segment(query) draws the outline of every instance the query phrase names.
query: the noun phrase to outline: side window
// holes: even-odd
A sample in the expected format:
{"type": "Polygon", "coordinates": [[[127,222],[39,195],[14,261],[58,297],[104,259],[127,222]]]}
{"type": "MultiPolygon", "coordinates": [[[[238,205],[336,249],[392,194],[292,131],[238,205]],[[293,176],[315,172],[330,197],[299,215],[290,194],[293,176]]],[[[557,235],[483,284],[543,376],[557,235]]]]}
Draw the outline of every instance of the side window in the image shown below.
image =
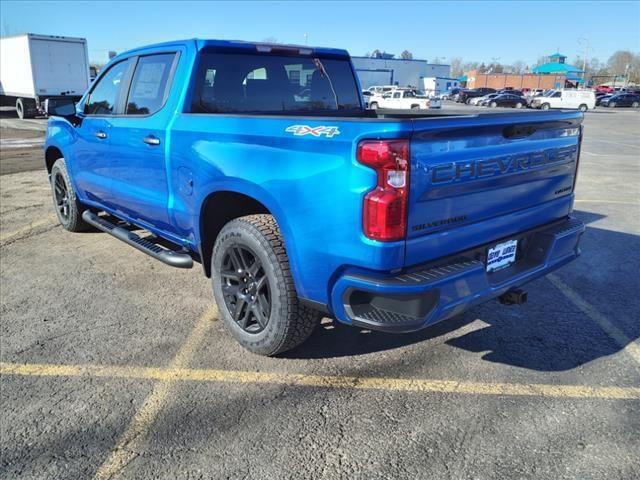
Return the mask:
{"type": "Polygon", "coordinates": [[[113,115],[116,105],[123,79],[128,68],[128,61],[125,60],[112,66],[98,82],[91,92],[84,109],[85,114],[90,115],[113,115]]]}
{"type": "Polygon", "coordinates": [[[552,96],[552,98],[560,98],[562,94],[562,92],[555,92],[552,96]]]}
{"type": "Polygon", "coordinates": [[[405,91],[403,94],[403,98],[411,98],[415,97],[414,93],[410,91],[405,91]]]}
{"type": "Polygon", "coordinates": [[[399,98],[401,97],[401,93],[399,92],[394,92],[393,94],[393,98],[399,98]]]}
{"type": "MultiPolygon", "coordinates": [[[[145,115],[152,114],[161,109],[164,104],[167,91],[169,77],[175,56],[174,52],[169,54],[147,55],[139,58],[132,81],[127,102],[126,115],[145,115]]],[[[215,72],[210,76],[212,83],[215,72]]],[[[206,76],[209,77],[209,71],[206,76]]]]}

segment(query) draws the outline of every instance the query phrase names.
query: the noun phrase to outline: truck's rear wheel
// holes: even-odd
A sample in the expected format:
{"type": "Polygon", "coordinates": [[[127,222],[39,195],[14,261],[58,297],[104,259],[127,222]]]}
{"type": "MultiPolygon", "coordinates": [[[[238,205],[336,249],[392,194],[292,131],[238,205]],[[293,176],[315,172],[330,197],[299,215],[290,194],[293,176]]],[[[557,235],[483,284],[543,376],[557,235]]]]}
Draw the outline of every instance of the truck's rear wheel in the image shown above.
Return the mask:
{"type": "Polygon", "coordinates": [[[34,102],[28,99],[18,98],[16,101],[16,110],[17,114],[20,119],[30,118],[34,118],[36,116],[37,112],[36,106],[34,102]]]}
{"type": "Polygon", "coordinates": [[[579,106],[579,110],[582,112],[584,112],[588,110],[588,108],[586,104],[582,104],[579,106]]]}
{"type": "Polygon", "coordinates": [[[52,167],[50,180],[54,205],[59,222],[67,231],[77,232],[86,230],[91,227],[83,221],[82,214],[85,208],[79,201],[71,183],[66,167],[64,158],[59,158],[52,167]]]}
{"type": "Polygon", "coordinates": [[[310,336],[321,317],[320,313],[300,303],[297,297],[283,240],[277,224],[271,215],[261,214],[237,218],[225,225],[217,238],[213,248],[211,272],[214,295],[222,318],[228,330],[242,346],[254,353],[269,356],[278,354],[298,346],[310,336]]]}

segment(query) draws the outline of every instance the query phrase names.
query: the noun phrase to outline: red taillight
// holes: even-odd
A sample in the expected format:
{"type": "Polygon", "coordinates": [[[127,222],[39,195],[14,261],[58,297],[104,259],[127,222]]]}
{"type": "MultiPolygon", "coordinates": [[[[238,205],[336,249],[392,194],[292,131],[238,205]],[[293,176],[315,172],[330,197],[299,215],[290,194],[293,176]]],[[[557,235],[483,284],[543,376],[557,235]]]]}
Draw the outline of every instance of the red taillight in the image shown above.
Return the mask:
{"type": "Polygon", "coordinates": [[[363,208],[363,229],[366,236],[372,239],[382,241],[391,241],[403,239],[406,234],[407,215],[409,158],[409,140],[364,140],[358,145],[357,158],[359,162],[372,168],[377,172],[377,186],[365,196],[363,208]]]}

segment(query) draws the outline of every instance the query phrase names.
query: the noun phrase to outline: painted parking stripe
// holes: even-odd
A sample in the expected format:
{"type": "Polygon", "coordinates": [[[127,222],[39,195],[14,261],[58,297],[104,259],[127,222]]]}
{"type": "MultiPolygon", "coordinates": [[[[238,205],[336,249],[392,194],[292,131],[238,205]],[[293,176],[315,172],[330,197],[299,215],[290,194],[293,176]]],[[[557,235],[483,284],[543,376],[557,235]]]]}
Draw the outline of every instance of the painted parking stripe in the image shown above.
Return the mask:
{"type": "Polygon", "coordinates": [[[201,382],[247,384],[266,384],[337,389],[376,390],[404,392],[445,393],[475,395],[545,397],[589,399],[640,399],[640,387],[630,387],[505,383],[487,383],[462,381],[397,378],[310,375],[304,374],[206,369],[133,367],[115,366],[67,365],[0,363],[0,374],[5,375],[84,377],[93,378],[100,377],[143,380],[152,380],[164,382],[201,382]]]}
{"type": "Polygon", "coordinates": [[[602,314],[598,311],[575,291],[564,282],[556,274],[549,274],[547,277],[552,284],[557,288],[579,309],[593,321],[611,338],[617,343],[619,347],[640,365],[640,345],[627,335],[602,314]]]}
{"type": "MultiPolygon", "coordinates": [[[[112,367],[98,367],[94,372],[95,376],[105,376],[125,378],[145,378],[159,380],[155,385],[141,407],[136,413],[125,431],[118,440],[106,460],[97,471],[94,477],[96,479],[105,479],[112,478],[120,473],[137,454],[141,443],[165,404],[173,389],[177,378],[171,375],[154,376],[147,372],[130,369],[120,372],[112,367]],[[109,375],[112,373],[121,373],[121,375],[109,375]]],[[[179,370],[187,366],[192,359],[211,325],[217,315],[217,308],[213,305],[202,314],[187,339],[182,345],[166,370],[170,371],[179,370]]],[[[97,367],[89,367],[90,370],[97,367]]]]}

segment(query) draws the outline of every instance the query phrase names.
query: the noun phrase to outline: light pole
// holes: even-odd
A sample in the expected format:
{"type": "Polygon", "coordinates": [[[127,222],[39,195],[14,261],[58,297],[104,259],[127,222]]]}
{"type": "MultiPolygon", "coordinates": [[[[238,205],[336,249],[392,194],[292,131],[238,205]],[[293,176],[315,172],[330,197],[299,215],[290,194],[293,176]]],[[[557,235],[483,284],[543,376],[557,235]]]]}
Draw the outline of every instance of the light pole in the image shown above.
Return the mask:
{"type": "Polygon", "coordinates": [[[590,45],[588,37],[580,37],[578,40],[579,45],[583,45],[585,49],[584,51],[583,60],[583,87],[587,86],[586,85],[586,77],[587,71],[586,73],[588,55],[589,53],[589,49],[590,45]]]}

